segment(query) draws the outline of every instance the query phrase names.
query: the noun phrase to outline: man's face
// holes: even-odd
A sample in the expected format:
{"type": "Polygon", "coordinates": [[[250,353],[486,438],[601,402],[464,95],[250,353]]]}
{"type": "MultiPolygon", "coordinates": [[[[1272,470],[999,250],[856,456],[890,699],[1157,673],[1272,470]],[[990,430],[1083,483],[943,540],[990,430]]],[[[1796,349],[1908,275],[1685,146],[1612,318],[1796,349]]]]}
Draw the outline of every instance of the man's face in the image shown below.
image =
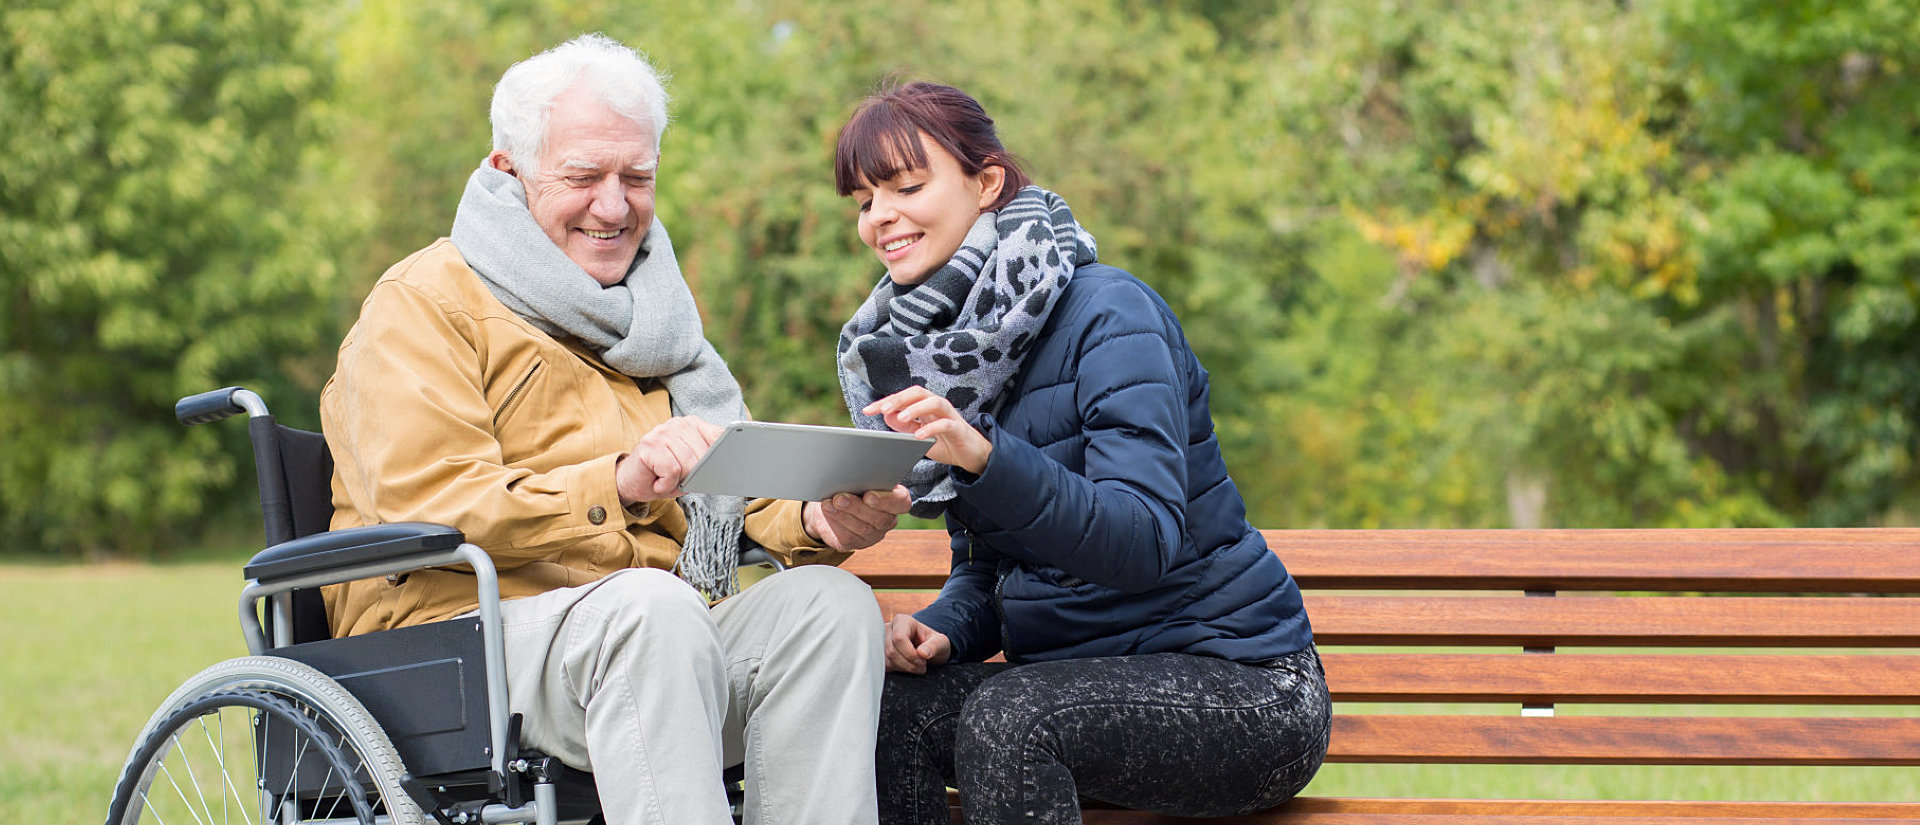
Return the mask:
{"type": "Polygon", "coordinates": [[[530,176],[517,169],[509,169],[522,179],[532,216],[552,242],[599,283],[607,287],[623,281],[653,220],[657,156],[655,137],[650,129],[616,112],[591,94],[575,90],[563,94],[553,102],[539,169],[530,176]]]}

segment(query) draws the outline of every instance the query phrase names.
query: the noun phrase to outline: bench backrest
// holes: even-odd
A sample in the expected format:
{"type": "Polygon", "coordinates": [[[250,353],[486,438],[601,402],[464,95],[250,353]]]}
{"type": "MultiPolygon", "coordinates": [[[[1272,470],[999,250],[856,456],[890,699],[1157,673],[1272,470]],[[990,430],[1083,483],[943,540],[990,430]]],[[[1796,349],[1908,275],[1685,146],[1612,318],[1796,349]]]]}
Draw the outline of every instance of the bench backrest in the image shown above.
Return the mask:
{"type": "MultiPolygon", "coordinates": [[[[1920,694],[1920,529],[1644,529],[1636,530],[1492,530],[1262,531],[1302,588],[1339,711],[1329,761],[1551,764],[1920,765],[1920,694]],[[1669,715],[1674,706],[1777,705],[1761,713],[1669,715]],[[1490,704],[1494,710],[1457,711],[1447,706],[1490,704]],[[1658,716],[1644,715],[1648,705],[1668,706],[1658,716]]],[[[911,612],[931,601],[950,565],[943,531],[896,531],[884,544],[858,553],[845,565],[875,587],[884,614],[911,612]]]]}

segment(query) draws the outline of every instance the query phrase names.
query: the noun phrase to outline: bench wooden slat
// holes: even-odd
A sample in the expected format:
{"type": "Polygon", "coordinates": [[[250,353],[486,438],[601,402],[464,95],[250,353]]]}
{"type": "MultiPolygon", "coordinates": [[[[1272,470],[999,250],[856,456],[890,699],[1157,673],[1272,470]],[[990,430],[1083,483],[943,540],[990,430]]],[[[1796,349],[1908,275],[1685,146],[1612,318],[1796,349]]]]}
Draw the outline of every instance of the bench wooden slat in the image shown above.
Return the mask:
{"type": "MultiPolygon", "coordinates": [[[[1828,530],[1734,528],[1730,530],[1262,530],[1268,544],[1305,589],[1541,589],[1545,591],[1735,591],[1739,593],[1920,593],[1920,528],[1859,528],[1828,530]]],[[[843,566],[879,587],[938,590],[951,563],[945,530],[899,530],[889,533],[885,547],[853,554],[843,566]]]]}
{"type": "Polygon", "coordinates": [[[1304,588],[1381,589],[1652,590],[1667,591],[1894,593],[1920,593],[1920,528],[1833,529],[1727,529],[1459,530],[1267,530],[1262,533],[1304,588]]]}
{"type": "Polygon", "coordinates": [[[925,591],[886,591],[876,590],[875,596],[880,606],[883,618],[890,621],[893,616],[899,613],[913,613],[931,604],[937,594],[925,591]]]}
{"type": "MultiPolygon", "coordinates": [[[[1578,816],[1504,814],[1491,811],[1444,815],[1388,813],[1258,813],[1244,816],[1220,818],[1185,818],[1134,811],[1099,810],[1097,822],[1115,825],[1324,825],[1681,825],[1685,823],[1712,823],[1716,825],[1813,825],[1831,822],[1835,819],[1812,809],[1797,816],[1759,818],[1730,816],[1709,811],[1694,815],[1668,816],[1627,813],[1578,816]]],[[[1912,819],[1894,817],[1882,818],[1847,818],[1843,820],[1847,825],[1912,825],[1912,819]]],[[[959,825],[966,821],[957,816],[950,821],[959,825]]]]}
{"type": "Polygon", "coordinates": [[[1299,798],[1268,812],[1239,820],[1141,819],[1116,818],[1109,821],[1134,823],[1219,822],[1271,822],[1284,813],[1287,822],[1297,825],[1344,825],[1348,823],[1404,823],[1426,825],[1449,823],[1528,823],[1536,825],[1592,825],[1596,823],[1670,823],[1674,821],[1710,819],[1715,822],[1777,825],[1837,818],[1855,820],[1857,824],[1909,821],[1920,816],[1920,803],[1681,801],[1413,799],[1299,798]]]}
{"type": "Polygon", "coordinates": [[[1746,655],[1678,656],[1673,655],[1344,653],[1323,652],[1328,681],[1337,701],[1378,702],[1433,702],[1763,704],[1843,705],[1858,704],[1920,704],[1920,655],[1746,655]]]}
{"type": "MultiPolygon", "coordinates": [[[[1598,813],[1586,816],[1511,814],[1494,809],[1453,814],[1417,814],[1390,812],[1263,812],[1244,816],[1220,818],[1187,818],[1132,811],[1096,809],[1097,822],[1115,825],[1335,825],[1682,825],[1686,823],[1713,823],[1717,825],[1812,825],[1832,822],[1836,819],[1816,809],[1809,809],[1797,815],[1774,817],[1741,817],[1708,810],[1695,814],[1598,813]]],[[[1914,819],[1898,817],[1857,818],[1845,813],[1838,818],[1848,825],[1912,825],[1914,819]]],[[[951,821],[958,825],[965,821],[957,816],[951,821]]]]}
{"type": "Polygon", "coordinates": [[[895,530],[887,534],[883,545],[854,553],[839,566],[854,573],[875,589],[940,589],[951,567],[951,554],[948,534],[943,530],[917,529],[913,530],[895,530]]]}
{"type": "Polygon", "coordinates": [[[1605,816],[1632,815],[1662,818],[1712,816],[1758,819],[1800,818],[1815,815],[1823,817],[1896,819],[1911,818],[1920,813],[1920,803],[1844,802],[1773,802],[1657,800],[1537,800],[1299,798],[1276,809],[1300,813],[1389,813],[1435,816],[1448,816],[1477,813],[1486,815],[1533,816],[1552,814],[1571,816],[1605,816]]]}
{"type": "MultiPolygon", "coordinates": [[[[1631,590],[1779,593],[1920,593],[1920,528],[1780,529],[1729,529],[1523,530],[1263,530],[1263,536],[1305,589],[1368,589],[1631,590]]],[[[883,547],[854,554],[843,566],[880,588],[938,589],[950,566],[947,534],[939,530],[902,530],[892,533],[883,547]]]]}
{"type": "Polygon", "coordinates": [[[1701,598],[1697,597],[1518,597],[1307,596],[1306,605],[1319,644],[1415,645],[1428,644],[1544,646],[1588,646],[1909,647],[1920,645],[1920,598],[1892,597],[1865,599],[1806,597],[1701,598]]]}
{"type": "Polygon", "coordinates": [[[1913,765],[1920,762],[1920,717],[1553,717],[1366,714],[1336,715],[1328,761],[1378,763],[1431,763],[1851,766],[1913,765]]]}
{"type": "MultiPolygon", "coordinates": [[[[1841,599],[1809,597],[1708,598],[1308,596],[1305,600],[1317,643],[1324,645],[1620,646],[1863,647],[1920,646],[1920,598],[1841,599]]],[[[876,592],[884,616],[913,612],[930,604],[936,594],[923,591],[876,592]]]]}
{"type": "MultiPolygon", "coordinates": [[[[1486,530],[1262,531],[1302,586],[1338,707],[1329,761],[1367,763],[1598,765],[1920,766],[1920,717],[1566,715],[1569,704],[1920,706],[1920,528],[1761,530],[1486,530]],[[1406,715],[1405,703],[1505,705],[1487,715],[1406,715]],[[1646,653],[1519,652],[1521,648],[1594,648],[1646,648],[1646,653]],[[1521,706],[1560,706],[1558,716],[1521,715],[1521,706]],[[1424,652],[1429,646],[1497,648],[1483,652],[1424,652]],[[1755,648],[1832,648],[1801,653],[1757,654],[1755,648]],[[1898,653],[1850,653],[1880,648],[1906,648],[1898,653]],[[1701,599],[1670,594],[1741,594],[1701,599]],[[1520,596],[1519,591],[1560,593],[1552,597],[1520,596]]],[[[1088,823],[1255,825],[1581,825],[1702,822],[1766,824],[1842,820],[1861,823],[1920,820],[1920,803],[1816,803],[1327,799],[1307,797],[1268,812],[1222,819],[1188,819],[1104,808],[1089,811],[1088,823]]],[[[898,531],[881,547],[857,554],[846,566],[874,585],[884,614],[914,611],[931,602],[946,576],[950,555],[944,531],[898,531]]]]}
{"type": "MultiPolygon", "coordinates": [[[[1486,822],[1514,825],[1658,825],[1708,821],[1725,825],[1782,825],[1845,819],[1849,825],[1905,825],[1920,818],[1920,803],[1840,802],[1787,802],[1635,800],[1505,800],[1501,799],[1300,797],[1267,810],[1241,816],[1213,818],[1193,818],[1126,810],[1093,800],[1083,800],[1083,810],[1096,812],[1100,822],[1133,825],[1258,825],[1284,822],[1288,825],[1479,825],[1486,822]]],[[[963,823],[956,792],[948,791],[955,824],[963,823]]]]}
{"type": "Polygon", "coordinates": [[[1671,825],[1675,823],[1709,821],[1726,825],[1783,825],[1845,818],[1852,825],[1907,823],[1920,816],[1920,803],[1677,801],[1409,799],[1334,798],[1298,798],[1271,810],[1244,816],[1200,819],[1121,810],[1094,805],[1101,822],[1135,825],[1250,825],[1283,821],[1291,825],[1560,825],[1671,825]]]}

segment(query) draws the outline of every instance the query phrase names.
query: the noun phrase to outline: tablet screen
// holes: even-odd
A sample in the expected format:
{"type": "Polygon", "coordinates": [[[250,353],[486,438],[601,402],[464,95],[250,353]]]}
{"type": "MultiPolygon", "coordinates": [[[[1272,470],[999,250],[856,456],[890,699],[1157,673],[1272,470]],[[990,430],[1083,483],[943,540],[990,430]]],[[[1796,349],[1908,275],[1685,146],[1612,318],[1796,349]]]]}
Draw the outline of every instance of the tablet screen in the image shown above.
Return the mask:
{"type": "Polygon", "coordinates": [[[840,427],[763,422],[736,422],[728,426],[681,485],[688,492],[811,501],[823,500],[839,493],[892,489],[935,442],[904,434],[840,427]]]}

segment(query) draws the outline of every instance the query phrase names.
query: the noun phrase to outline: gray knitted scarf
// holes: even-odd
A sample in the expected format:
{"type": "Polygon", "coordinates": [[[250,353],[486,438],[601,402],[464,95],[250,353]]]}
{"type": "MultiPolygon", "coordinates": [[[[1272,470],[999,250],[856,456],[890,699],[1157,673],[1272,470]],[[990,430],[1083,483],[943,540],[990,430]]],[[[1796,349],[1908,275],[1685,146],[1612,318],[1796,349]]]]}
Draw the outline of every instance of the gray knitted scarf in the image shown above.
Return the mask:
{"type": "MultiPolygon", "coordinates": [[[[667,390],[675,415],[694,415],[720,426],[748,418],[738,383],[704,335],[695,301],[679,270],[666,230],[655,218],[624,281],[604,289],[551,241],[529,213],[523,186],[516,177],[483,164],[469,179],[455,216],[450,238],[465,260],[503,304],[547,335],[580,340],[613,368],[635,378],[659,379],[667,390]]],[[[680,576],[714,600],[737,591],[737,564],[745,503],[738,497],[689,494],[681,499],[689,529],[676,565],[680,576]]]]}
{"type": "MultiPolygon", "coordinates": [[[[998,408],[1001,395],[1012,383],[1076,267],[1096,261],[1095,239],[1077,224],[1064,200],[1052,192],[1028,185],[1001,211],[981,214],[950,261],[918,286],[901,287],[885,276],[842,330],[838,345],[839,375],[854,423],[860,428],[886,430],[883,420],[860,412],[868,403],[913,385],[923,385],[950,401],[967,421],[977,426],[981,416],[998,408]]],[[[947,468],[924,458],[905,480],[913,497],[912,514],[926,518],[938,516],[955,494],[947,468]]]]}

